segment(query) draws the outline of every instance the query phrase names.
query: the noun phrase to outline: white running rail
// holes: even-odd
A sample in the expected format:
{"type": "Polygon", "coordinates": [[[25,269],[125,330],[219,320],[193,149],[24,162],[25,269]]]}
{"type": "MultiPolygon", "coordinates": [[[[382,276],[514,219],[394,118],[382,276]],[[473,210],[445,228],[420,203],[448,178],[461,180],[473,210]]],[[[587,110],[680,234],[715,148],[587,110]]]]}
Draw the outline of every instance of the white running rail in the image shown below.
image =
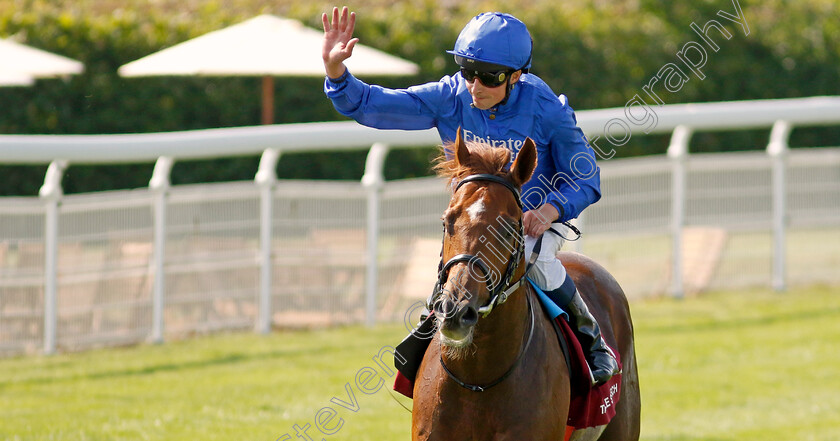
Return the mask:
{"type": "MultiPolygon", "coordinates": [[[[43,352],[52,354],[56,349],[59,223],[63,195],[61,181],[65,171],[76,164],[156,163],[149,187],[154,209],[154,249],[150,271],[154,275],[151,341],[162,341],[164,334],[164,321],[166,225],[172,163],[181,160],[262,154],[255,180],[260,202],[259,302],[254,326],[260,332],[268,332],[272,324],[273,253],[272,249],[278,161],[283,153],[369,149],[362,185],[367,197],[366,233],[365,314],[367,324],[373,324],[377,313],[378,265],[378,250],[384,161],[390,149],[435,146],[441,141],[434,130],[414,131],[374,130],[349,121],[214,129],[168,133],[101,135],[0,135],[0,164],[50,164],[40,194],[44,209],[43,312],[43,352]]],[[[785,288],[786,175],[789,135],[796,127],[840,124],[840,97],[813,97],[807,98],[686,104],[649,107],[638,106],[576,112],[579,123],[604,165],[632,136],[659,133],[672,133],[668,154],[671,164],[671,185],[670,228],[672,240],[670,291],[675,296],[683,296],[683,228],[686,224],[686,174],[692,133],[704,131],[768,128],[772,131],[766,152],[772,163],[773,286],[780,290],[785,288]]],[[[16,198],[5,198],[7,204],[13,204],[16,198]]]]}

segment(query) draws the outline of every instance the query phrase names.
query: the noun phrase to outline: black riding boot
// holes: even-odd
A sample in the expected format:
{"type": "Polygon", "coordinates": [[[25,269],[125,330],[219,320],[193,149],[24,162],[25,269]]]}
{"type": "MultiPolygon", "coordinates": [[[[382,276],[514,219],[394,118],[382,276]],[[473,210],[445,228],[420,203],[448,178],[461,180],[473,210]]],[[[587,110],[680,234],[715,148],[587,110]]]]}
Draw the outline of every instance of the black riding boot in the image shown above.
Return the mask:
{"type": "Polygon", "coordinates": [[[578,291],[576,289],[572,299],[565,308],[572,318],[573,329],[582,346],[590,368],[592,385],[603,384],[619,372],[618,364],[612,351],[606,344],[602,337],[598,323],[589,311],[578,291]]]}

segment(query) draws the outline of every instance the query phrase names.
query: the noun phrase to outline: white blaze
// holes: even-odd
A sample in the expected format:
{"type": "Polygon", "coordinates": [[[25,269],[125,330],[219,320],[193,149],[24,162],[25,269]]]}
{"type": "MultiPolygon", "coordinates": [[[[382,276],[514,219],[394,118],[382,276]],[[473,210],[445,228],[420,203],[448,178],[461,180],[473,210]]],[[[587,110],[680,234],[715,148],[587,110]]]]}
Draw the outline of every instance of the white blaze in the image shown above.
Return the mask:
{"type": "Polygon", "coordinates": [[[480,199],[474,203],[466,210],[472,221],[475,221],[485,210],[485,206],[482,199],[480,199]]]}

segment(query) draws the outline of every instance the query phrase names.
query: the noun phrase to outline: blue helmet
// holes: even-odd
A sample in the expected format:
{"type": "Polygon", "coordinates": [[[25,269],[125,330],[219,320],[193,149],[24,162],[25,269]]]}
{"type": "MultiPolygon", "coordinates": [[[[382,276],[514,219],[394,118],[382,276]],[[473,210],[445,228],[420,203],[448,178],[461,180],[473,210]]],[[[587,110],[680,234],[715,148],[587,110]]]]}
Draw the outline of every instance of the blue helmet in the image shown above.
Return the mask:
{"type": "Polygon", "coordinates": [[[457,63],[463,67],[475,67],[481,71],[481,64],[492,66],[503,66],[515,70],[522,69],[526,71],[531,67],[532,40],[525,24],[521,21],[509,14],[496,12],[485,12],[473,18],[463,29],[457,38],[454,49],[446,52],[455,55],[457,63]]]}

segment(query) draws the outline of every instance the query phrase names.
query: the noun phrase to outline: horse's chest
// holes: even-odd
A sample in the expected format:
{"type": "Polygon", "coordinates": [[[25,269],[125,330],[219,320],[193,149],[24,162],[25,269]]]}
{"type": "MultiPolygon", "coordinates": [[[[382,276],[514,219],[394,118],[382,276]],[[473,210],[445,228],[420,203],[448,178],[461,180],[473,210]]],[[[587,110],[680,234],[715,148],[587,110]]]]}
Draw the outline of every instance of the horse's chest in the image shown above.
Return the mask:
{"type": "Polygon", "coordinates": [[[482,392],[470,391],[456,384],[441,367],[437,345],[432,344],[421,367],[415,391],[414,406],[414,440],[469,440],[473,441],[544,440],[554,440],[563,439],[568,403],[568,377],[564,375],[566,371],[558,368],[562,362],[562,355],[555,354],[543,344],[547,338],[541,330],[534,341],[534,346],[513,374],[497,385],[482,392]]]}
{"type": "Polygon", "coordinates": [[[434,418],[417,427],[418,440],[431,441],[520,441],[524,439],[533,440],[553,440],[562,439],[562,431],[543,427],[539,421],[534,421],[533,416],[505,414],[501,412],[486,409],[472,408],[459,415],[443,412],[439,418],[434,418]]]}
{"type": "Polygon", "coordinates": [[[445,385],[440,391],[440,395],[447,398],[436,402],[427,417],[415,422],[419,439],[424,440],[519,441],[523,439],[540,440],[545,439],[562,439],[562,432],[565,428],[563,415],[557,415],[558,409],[551,404],[552,399],[551,394],[544,394],[535,391],[533,395],[527,397],[509,390],[503,387],[480,393],[468,391],[451,390],[445,385]],[[523,434],[529,434],[524,439],[523,434]],[[559,438],[553,438],[556,434],[559,438]]]}

